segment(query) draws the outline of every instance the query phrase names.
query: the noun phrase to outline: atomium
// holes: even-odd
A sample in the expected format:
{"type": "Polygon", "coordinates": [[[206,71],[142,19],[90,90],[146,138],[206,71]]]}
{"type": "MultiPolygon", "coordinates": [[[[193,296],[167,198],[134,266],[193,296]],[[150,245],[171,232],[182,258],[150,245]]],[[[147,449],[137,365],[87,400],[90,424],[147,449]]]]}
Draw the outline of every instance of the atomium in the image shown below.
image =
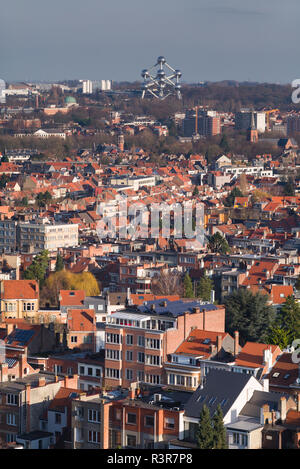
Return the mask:
{"type": "Polygon", "coordinates": [[[151,68],[142,70],[141,75],[144,80],[142,87],[142,100],[146,95],[148,93],[158,99],[163,100],[171,95],[176,95],[178,99],[181,99],[181,86],[179,80],[182,75],[181,71],[173,69],[166,61],[166,60],[163,56],[159,56],[156,63],[151,68]]]}

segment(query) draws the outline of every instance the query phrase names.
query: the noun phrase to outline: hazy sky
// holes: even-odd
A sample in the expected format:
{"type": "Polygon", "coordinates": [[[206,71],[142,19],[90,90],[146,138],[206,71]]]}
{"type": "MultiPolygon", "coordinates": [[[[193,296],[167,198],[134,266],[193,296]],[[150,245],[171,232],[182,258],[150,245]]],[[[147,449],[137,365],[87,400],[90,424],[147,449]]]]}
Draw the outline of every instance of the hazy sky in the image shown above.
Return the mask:
{"type": "Polygon", "coordinates": [[[159,55],[164,55],[169,63],[183,72],[182,80],[189,82],[208,80],[216,81],[226,79],[291,83],[294,78],[300,78],[300,65],[298,48],[300,32],[300,0],[100,0],[10,0],[2,4],[0,16],[0,77],[8,81],[26,80],[111,79],[117,81],[127,81],[141,80],[140,71],[153,65],[159,55]]]}

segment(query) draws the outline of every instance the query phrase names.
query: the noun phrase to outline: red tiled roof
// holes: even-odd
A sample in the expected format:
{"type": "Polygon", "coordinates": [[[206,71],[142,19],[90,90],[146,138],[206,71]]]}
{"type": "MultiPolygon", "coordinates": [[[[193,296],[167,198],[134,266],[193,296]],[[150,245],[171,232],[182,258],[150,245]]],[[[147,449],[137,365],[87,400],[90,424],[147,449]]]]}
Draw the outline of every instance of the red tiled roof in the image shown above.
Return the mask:
{"type": "Polygon", "coordinates": [[[85,291],[83,290],[60,290],[60,305],[63,306],[78,306],[83,305],[83,302],[85,298],[85,291]]]}
{"type": "Polygon", "coordinates": [[[211,356],[211,345],[217,345],[217,337],[221,335],[222,340],[229,334],[221,332],[213,332],[196,329],[190,332],[190,336],[179,346],[175,352],[177,354],[190,355],[199,356],[203,356],[207,357],[211,356]],[[204,343],[205,339],[210,339],[209,343],[204,343]]]}
{"type": "Polygon", "coordinates": [[[2,291],[1,295],[2,299],[39,299],[39,288],[38,284],[36,280],[4,280],[2,283],[2,291]]]}

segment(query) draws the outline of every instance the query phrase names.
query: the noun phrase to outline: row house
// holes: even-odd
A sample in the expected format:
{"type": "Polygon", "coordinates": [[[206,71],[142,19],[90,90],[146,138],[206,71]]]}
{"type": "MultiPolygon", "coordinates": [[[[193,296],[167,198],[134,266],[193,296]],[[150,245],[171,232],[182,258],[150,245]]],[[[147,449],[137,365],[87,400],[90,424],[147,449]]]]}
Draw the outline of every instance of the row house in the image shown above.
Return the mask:
{"type": "Polygon", "coordinates": [[[1,315],[2,319],[23,319],[33,317],[37,312],[39,308],[39,286],[36,280],[3,280],[0,284],[1,315]]]}
{"type": "Polygon", "coordinates": [[[225,312],[224,307],[207,304],[203,305],[196,301],[189,302],[160,300],[154,300],[136,308],[113,313],[107,317],[105,331],[105,385],[112,387],[128,387],[132,381],[139,381],[157,385],[165,382],[165,374],[163,365],[167,360],[168,354],[173,353],[176,349],[188,336],[192,328],[197,328],[219,332],[224,332],[225,312]]]}
{"type": "Polygon", "coordinates": [[[189,398],[191,394],[187,392],[167,392],[160,387],[150,389],[146,387],[141,389],[133,384],[130,390],[124,394],[120,392],[104,394],[100,396],[81,396],[73,402],[72,443],[73,449],[104,449],[121,447],[126,449],[135,448],[168,448],[168,441],[182,433],[182,421],[184,409],[184,404],[189,398]]]}
{"type": "MultiPolygon", "coordinates": [[[[40,372],[12,381],[6,381],[0,384],[0,443],[8,443],[17,441],[17,437],[23,436],[22,441],[29,441],[26,437],[32,432],[39,430],[40,418],[60,388],[65,382],[64,378],[60,378],[50,373],[40,372]]],[[[69,383],[76,387],[78,378],[74,377],[69,383]]]]}

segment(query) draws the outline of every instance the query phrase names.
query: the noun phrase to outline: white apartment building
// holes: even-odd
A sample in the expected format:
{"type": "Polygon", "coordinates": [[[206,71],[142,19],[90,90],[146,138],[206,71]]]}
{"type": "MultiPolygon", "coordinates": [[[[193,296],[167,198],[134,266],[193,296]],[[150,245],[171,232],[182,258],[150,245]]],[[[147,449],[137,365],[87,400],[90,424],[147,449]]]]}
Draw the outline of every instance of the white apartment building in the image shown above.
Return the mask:
{"type": "Polygon", "coordinates": [[[45,250],[54,251],[60,248],[78,246],[78,224],[55,224],[55,225],[39,223],[33,223],[23,222],[19,224],[19,247],[22,252],[37,251],[45,250]]]}

